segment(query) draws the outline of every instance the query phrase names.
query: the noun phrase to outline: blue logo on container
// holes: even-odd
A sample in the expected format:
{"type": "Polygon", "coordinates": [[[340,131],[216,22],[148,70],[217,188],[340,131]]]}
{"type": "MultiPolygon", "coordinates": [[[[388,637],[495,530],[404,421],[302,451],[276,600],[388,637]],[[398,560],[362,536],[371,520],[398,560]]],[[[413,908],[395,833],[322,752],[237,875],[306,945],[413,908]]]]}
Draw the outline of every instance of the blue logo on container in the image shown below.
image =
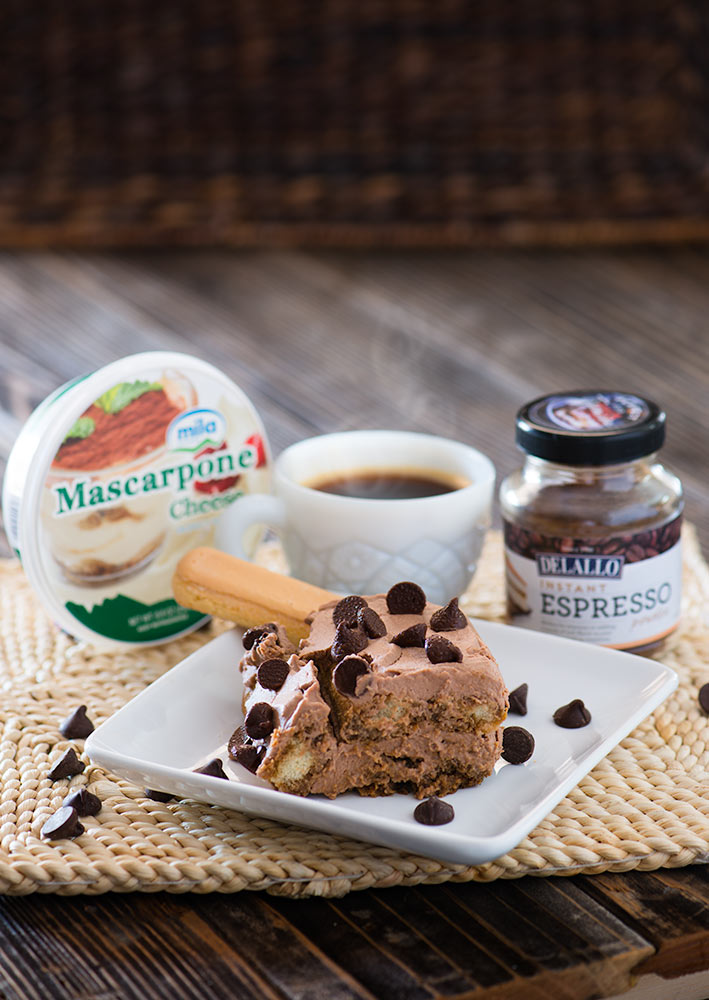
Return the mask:
{"type": "Polygon", "coordinates": [[[168,446],[172,451],[187,451],[192,452],[206,446],[217,447],[223,443],[226,435],[226,422],[221,412],[208,408],[201,408],[191,410],[181,414],[172,421],[168,428],[166,438],[168,446]]]}

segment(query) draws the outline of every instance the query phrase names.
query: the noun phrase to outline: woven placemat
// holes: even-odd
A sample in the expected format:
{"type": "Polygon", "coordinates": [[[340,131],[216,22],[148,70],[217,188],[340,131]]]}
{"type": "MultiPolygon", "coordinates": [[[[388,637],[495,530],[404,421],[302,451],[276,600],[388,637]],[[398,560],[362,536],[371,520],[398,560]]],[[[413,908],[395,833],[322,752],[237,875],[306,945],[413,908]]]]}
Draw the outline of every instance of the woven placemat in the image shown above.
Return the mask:
{"type": "MultiPolygon", "coordinates": [[[[51,782],[47,776],[52,762],[71,744],[59,734],[59,723],[80,703],[87,704],[92,721],[100,723],[164,671],[225,628],[220,622],[178,641],[145,651],[95,655],[61,632],[45,617],[16,562],[0,562],[0,891],[12,894],[42,892],[98,894],[107,891],[227,892],[264,889],[288,896],[338,896],[355,889],[540,875],[682,866],[709,859],[709,720],[698,707],[697,689],[709,679],[709,572],[690,529],[685,536],[685,580],[683,624],[662,659],[680,672],[680,686],[673,696],[604,759],[513,852],[480,867],[452,865],[187,800],[163,804],[147,799],[142,790],[89,763],[84,773],[71,779],[71,788],[86,785],[103,800],[102,813],[84,820],[85,833],[74,840],[48,842],[38,835],[43,823],[67,795],[67,780],[51,782]]],[[[502,553],[499,533],[490,533],[473,587],[463,601],[466,612],[499,621],[503,614],[502,553]]]]}

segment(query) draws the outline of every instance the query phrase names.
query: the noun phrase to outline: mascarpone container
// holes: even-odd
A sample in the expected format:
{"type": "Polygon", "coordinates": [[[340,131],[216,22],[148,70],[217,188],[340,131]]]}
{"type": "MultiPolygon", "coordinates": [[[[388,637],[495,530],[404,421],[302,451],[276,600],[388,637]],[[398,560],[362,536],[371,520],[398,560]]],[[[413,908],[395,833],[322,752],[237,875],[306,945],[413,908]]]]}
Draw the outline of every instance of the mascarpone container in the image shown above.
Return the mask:
{"type": "Polygon", "coordinates": [[[73,636],[103,645],[138,646],[163,642],[197,628],[208,620],[202,613],[179,606],[172,597],[171,580],[178,559],[193,546],[213,545],[220,515],[243,494],[268,492],[270,485],[270,451],[260,417],[242,390],[214,366],[191,356],[172,352],[153,352],[129,356],[56,389],[29,417],[10,454],[3,487],[3,513],[7,535],[32,585],[54,621],[73,636]]]}

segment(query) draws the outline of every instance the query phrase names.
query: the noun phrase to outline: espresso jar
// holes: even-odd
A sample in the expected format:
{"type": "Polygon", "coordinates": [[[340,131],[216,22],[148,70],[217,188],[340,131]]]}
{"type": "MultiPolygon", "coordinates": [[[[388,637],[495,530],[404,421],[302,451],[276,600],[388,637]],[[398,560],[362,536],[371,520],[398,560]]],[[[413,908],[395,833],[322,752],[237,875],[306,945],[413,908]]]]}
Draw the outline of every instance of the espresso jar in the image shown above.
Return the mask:
{"type": "Polygon", "coordinates": [[[682,489],[679,480],[659,463],[658,453],[665,439],[665,414],[655,403],[634,394],[609,391],[580,391],[541,397],[524,406],[516,416],[516,443],[526,454],[523,466],[505,479],[499,491],[504,527],[507,611],[513,624],[610,647],[643,653],[657,650],[677,625],[680,617],[682,489]]]}

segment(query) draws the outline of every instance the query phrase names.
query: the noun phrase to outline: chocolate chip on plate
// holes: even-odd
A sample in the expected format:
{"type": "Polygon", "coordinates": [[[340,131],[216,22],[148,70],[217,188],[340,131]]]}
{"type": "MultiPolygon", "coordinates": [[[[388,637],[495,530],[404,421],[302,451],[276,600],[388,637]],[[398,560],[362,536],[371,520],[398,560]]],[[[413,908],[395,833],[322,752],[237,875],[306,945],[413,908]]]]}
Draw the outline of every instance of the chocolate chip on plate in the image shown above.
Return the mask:
{"type": "Polygon", "coordinates": [[[531,733],[522,727],[516,726],[511,726],[503,728],[503,747],[501,757],[509,763],[517,765],[526,762],[532,756],[535,745],[535,740],[531,733]]]}
{"type": "Polygon", "coordinates": [[[446,606],[441,608],[431,616],[430,625],[431,629],[438,632],[459,630],[465,628],[468,623],[467,616],[459,609],[458,602],[458,598],[453,598],[446,606]]]}
{"type": "Polygon", "coordinates": [[[527,713],[528,684],[525,682],[509,693],[509,713],[525,716],[527,713]]]}
{"type": "Polygon", "coordinates": [[[86,715],[87,705],[80,705],[61,723],[59,729],[63,736],[68,739],[84,739],[94,731],[94,726],[90,719],[86,715]]]}
{"type": "Polygon", "coordinates": [[[49,839],[60,839],[77,837],[84,832],[84,827],[79,821],[79,815],[76,809],[70,806],[62,806],[45,822],[41,829],[41,835],[49,839]]]}
{"type": "Polygon", "coordinates": [[[267,623],[262,626],[251,628],[244,632],[242,639],[242,644],[246,650],[252,649],[254,645],[262,640],[268,634],[276,632],[277,628],[275,623],[267,623]]]}
{"type": "Polygon", "coordinates": [[[84,786],[70,793],[63,801],[63,806],[73,807],[77,812],[80,817],[92,815],[97,815],[100,811],[102,806],[101,801],[97,796],[90,792],[84,786]]]}
{"type": "Polygon", "coordinates": [[[265,702],[259,702],[252,706],[249,710],[244,721],[244,727],[248,736],[252,739],[257,740],[265,739],[270,736],[276,725],[276,714],[271,705],[265,702]]]}
{"type": "Polygon", "coordinates": [[[418,623],[402,631],[391,639],[391,643],[403,648],[414,647],[423,647],[424,645],[427,628],[426,623],[418,623]]]}
{"type": "Polygon", "coordinates": [[[361,676],[369,672],[369,664],[363,658],[356,656],[348,656],[339,662],[334,671],[332,676],[334,686],[341,694],[351,696],[355,694],[357,679],[361,676]]]}
{"type": "Polygon", "coordinates": [[[240,726],[232,735],[228,744],[228,752],[230,757],[252,773],[256,773],[266,754],[266,747],[253,745],[244,727],[240,726]]]}
{"type": "Polygon", "coordinates": [[[343,623],[353,628],[357,624],[358,612],[362,609],[367,607],[367,602],[361,596],[355,595],[350,595],[340,600],[333,609],[332,614],[333,621],[336,626],[343,623]]]}
{"type": "Polygon", "coordinates": [[[414,811],[414,819],[418,822],[425,825],[442,825],[448,823],[453,820],[455,814],[452,806],[435,796],[433,796],[424,800],[417,805],[414,811]]]}
{"type": "Polygon", "coordinates": [[[79,774],[85,770],[85,764],[78,758],[74,749],[69,747],[62,755],[51,768],[47,776],[53,781],[79,774]]]}
{"type": "Polygon", "coordinates": [[[569,703],[557,709],[553,714],[553,721],[559,726],[563,728],[580,728],[586,726],[591,720],[591,713],[586,707],[581,699],[574,699],[569,703]]]}
{"type": "Polygon", "coordinates": [[[176,797],[172,794],[157,790],[148,788],[144,788],[144,795],[149,799],[163,803],[171,801],[176,797]]]}
{"type": "Polygon", "coordinates": [[[228,776],[224,771],[221,759],[215,758],[198,768],[194,769],[194,773],[202,774],[228,780],[228,776]]]}
{"type": "Polygon", "coordinates": [[[426,597],[424,592],[416,583],[404,581],[391,586],[386,596],[387,608],[392,615],[403,614],[422,614],[426,604],[426,597]]]}
{"type": "Polygon", "coordinates": [[[371,638],[380,638],[386,635],[387,628],[380,616],[371,608],[367,606],[360,609],[357,616],[357,623],[365,632],[371,638]]]}
{"type": "Polygon", "coordinates": [[[446,662],[461,662],[463,657],[461,649],[444,637],[439,635],[435,635],[428,638],[425,643],[426,652],[429,660],[434,664],[438,664],[446,662]]]}
{"type": "Polygon", "coordinates": [[[341,622],[337,627],[334,639],[331,648],[331,656],[336,662],[349,655],[355,654],[363,650],[368,644],[368,638],[364,631],[358,628],[354,629],[341,622]]]}
{"type": "Polygon", "coordinates": [[[257,671],[257,679],[259,684],[264,688],[278,692],[283,685],[288,675],[289,671],[288,663],[282,659],[272,658],[262,662],[257,671]]]}
{"type": "Polygon", "coordinates": [[[230,747],[230,756],[238,763],[252,773],[256,773],[266,754],[266,748],[263,746],[256,746],[252,744],[244,744],[239,746],[230,747]]]}
{"type": "Polygon", "coordinates": [[[709,714],[709,683],[705,683],[699,690],[698,695],[698,701],[700,706],[705,713],[709,714]]]}

